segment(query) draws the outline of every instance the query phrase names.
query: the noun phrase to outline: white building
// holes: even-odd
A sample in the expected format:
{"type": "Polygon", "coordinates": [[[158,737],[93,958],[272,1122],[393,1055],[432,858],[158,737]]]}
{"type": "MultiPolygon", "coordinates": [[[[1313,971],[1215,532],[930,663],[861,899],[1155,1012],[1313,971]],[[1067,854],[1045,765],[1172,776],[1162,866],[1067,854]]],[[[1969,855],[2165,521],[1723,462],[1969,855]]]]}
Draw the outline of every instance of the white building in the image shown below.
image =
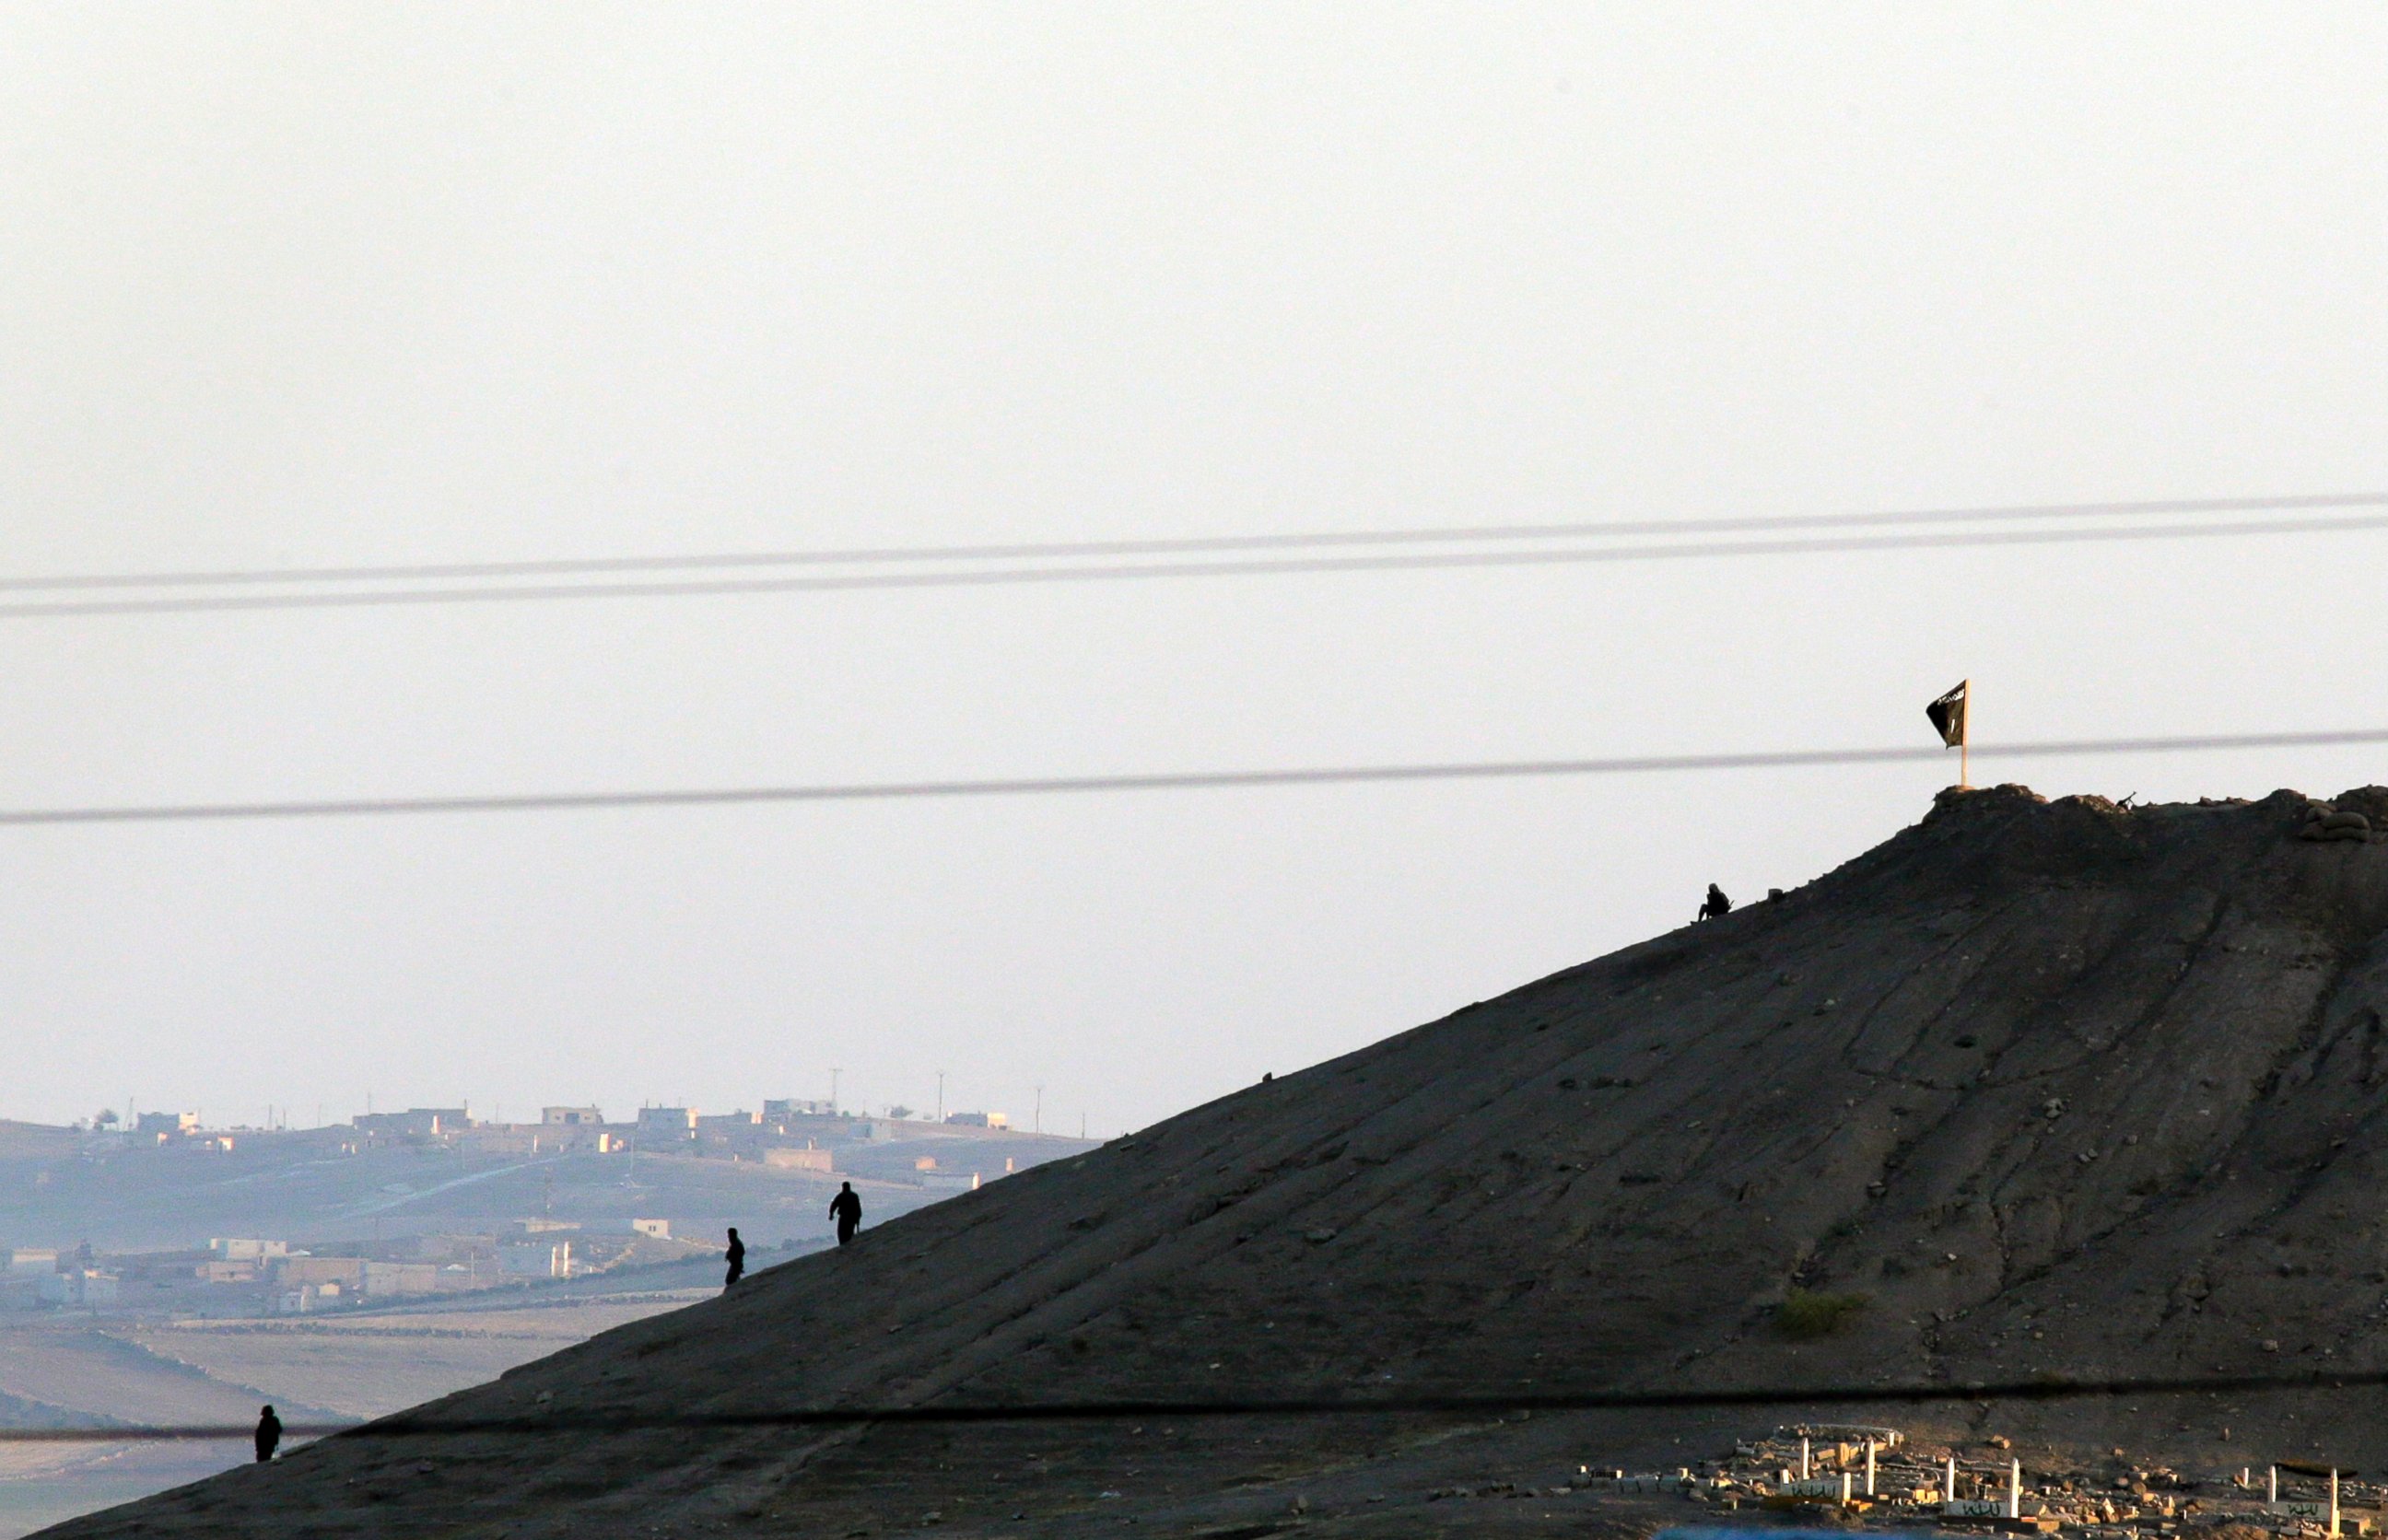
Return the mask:
{"type": "Polygon", "coordinates": [[[41,1297],[44,1303],[70,1306],[94,1306],[117,1303],[120,1281],[116,1274],[78,1269],[64,1272],[54,1272],[41,1281],[41,1297]]]}
{"type": "Polygon", "coordinates": [[[272,1306],[275,1314],[301,1314],[340,1305],[348,1294],[337,1281],[319,1284],[304,1284],[293,1289],[282,1290],[273,1296],[272,1306]]]}

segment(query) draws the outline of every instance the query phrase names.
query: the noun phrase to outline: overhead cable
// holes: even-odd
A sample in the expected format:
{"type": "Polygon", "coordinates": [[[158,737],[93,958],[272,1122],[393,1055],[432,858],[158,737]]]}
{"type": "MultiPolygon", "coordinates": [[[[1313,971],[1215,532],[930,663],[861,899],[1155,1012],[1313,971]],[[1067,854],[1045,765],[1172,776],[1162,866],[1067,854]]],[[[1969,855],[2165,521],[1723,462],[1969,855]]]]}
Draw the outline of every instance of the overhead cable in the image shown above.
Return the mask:
{"type": "Polygon", "coordinates": [[[2304,511],[2388,506],[2388,492],[2012,505],[1807,515],[1771,515],[1627,521],[1567,521],[1481,526],[1461,525],[1134,539],[656,555],[629,557],[81,574],[0,578],[0,592],[508,577],[775,566],[1082,558],[1384,545],[1687,535],[1820,528],[2122,517],[2137,515],[2304,511]]]}
{"type": "MultiPolygon", "coordinates": [[[[91,616],[860,591],[1454,569],[1494,569],[1666,561],[2328,534],[2388,529],[2388,512],[2163,524],[2059,524],[2053,527],[1947,530],[1836,536],[1794,536],[1481,550],[1435,549],[1395,553],[979,566],[761,576],[331,588],[291,591],[51,599],[0,602],[0,620],[91,616]]],[[[715,555],[535,562],[0,579],[0,592],[210,587],[603,574],[631,572],[826,565],[897,565],[1041,557],[1047,559],[1365,545],[1488,543],[1879,524],[1926,524],[2143,514],[2183,505],[2124,504],[2039,509],[1817,516],[1798,519],[1527,526],[1058,545],[715,555]]],[[[2388,493],[2194,505],[2204,511],[2388,506],[2388,493]]]]}
{"type": "MultiPolygon", "coordinates": [[[[1945,749],[1900,747],[1064,776],[762,786],[703,789],[298,800],[238,802],[102,805],[0,811],[0,827],[171,823],[393,815],[537,812],[1056,795],[1695,772],[1943,761],[1945,749]]],[[[1974,746],[1974,754],[1990,760],[2388,744],[2388,727],[2316,731],[2043,741],[1974,746]]]]}
{"type": "MultiPolygon", "coordinates": [[[[969,1425],[1128,1420],[1458,1415],[1933,1404],[1962,1401],[2045,1403],[2095,1398],[2320,1393],[2388,1387],[2388,1370],[2321,1373],[2077,1378],[2051,1374],[2018,1380],[1686,1389],[1196,1399],[1123,1399],[1111,1401],[820,1407],[713,1411],[563,1407],[497,1417],[406,1412],[368,1423],[284,1424],[284,1435],[409,1439],[498,1435],[575,1434],[688,1429],[730,1430],[871,1425],[969,1425]]],[[[0,1429],[0,1444],[248,1440],[255,1430],[248,1424],[153,1425],[0,1429]]]]}

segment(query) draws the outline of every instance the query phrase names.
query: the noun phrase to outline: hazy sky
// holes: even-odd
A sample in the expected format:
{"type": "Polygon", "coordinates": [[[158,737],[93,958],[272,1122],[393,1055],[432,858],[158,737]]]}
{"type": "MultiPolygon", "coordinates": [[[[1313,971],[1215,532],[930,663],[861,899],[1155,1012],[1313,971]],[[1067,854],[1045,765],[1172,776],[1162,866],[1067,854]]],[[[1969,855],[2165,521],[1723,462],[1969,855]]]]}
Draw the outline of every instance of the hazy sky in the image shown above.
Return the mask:
{"type": "MultiPolygon", "coordinates": [[[[2388,15],[2372,6],[0,6],[0,575],[1744,514],[2387,489],[2388,15]]],[[[63,1119],[128,1097],[233,1121],[426,1103],[737,1105],[841,1085],[848,1103],[988,1107],[1108,1133],[1381,1036],[1685,920],[1711,878],[1737,895],[1809,879],[1918,816],[1950,772],[1936,766],[996,802],[0,832],[0,1116],[63,1119]]],[[[1923,701],[1970,673],[1984,739],[2380,725],[2380,535],[2303,539],[876,594],[0,622],[0,806],[840,781],[1925,742],[1923,701]]],[[[2018,765],[2042,789],[2193,797],[2388,781],[2376,751],[2018,765]]]]}

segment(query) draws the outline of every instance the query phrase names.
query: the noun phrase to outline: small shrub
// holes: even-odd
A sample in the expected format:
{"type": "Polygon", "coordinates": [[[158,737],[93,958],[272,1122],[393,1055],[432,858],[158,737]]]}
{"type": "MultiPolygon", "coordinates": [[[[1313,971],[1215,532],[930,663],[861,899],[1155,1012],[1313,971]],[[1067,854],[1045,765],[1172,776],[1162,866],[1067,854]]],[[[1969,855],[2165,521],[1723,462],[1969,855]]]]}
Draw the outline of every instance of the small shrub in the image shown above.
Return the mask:
{"type": "Polygon", "coordinates": [[[1794,1288],[1776,1311],[1776,1326],[1784,1335],[1797,1339],[1811,1339],[1837,1333],[1871,1304],[1869,1295],[1854,1293],[1830,1293],[1794,1288]]]}

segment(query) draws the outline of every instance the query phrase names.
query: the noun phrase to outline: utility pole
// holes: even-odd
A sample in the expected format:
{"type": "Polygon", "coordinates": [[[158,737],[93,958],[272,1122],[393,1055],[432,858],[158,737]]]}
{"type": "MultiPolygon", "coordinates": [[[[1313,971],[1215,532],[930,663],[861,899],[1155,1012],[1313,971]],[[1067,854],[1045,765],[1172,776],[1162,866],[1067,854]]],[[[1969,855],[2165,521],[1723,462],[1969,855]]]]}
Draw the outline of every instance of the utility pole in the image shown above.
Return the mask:
{"type": "Polygon", "coordinates": [[[838,1105],[838,1091],[839,1078],[842,1072],[840,1067],[831,1067],[832,1081],[832,1094],[830,1100],[830,1112],[832,1117],[836,1116],[838,1105]]]}
{"type": "Polygon", "coordinates": [[[946,1072],[940,1070],[935,1072],[936,1082],[935,1120],[941,1124],[944,1120],[944,1098],[946,1072]]]}
{"type": "Polygon", "coordinates": [[[1041,1134],[1041,1103],[1043,1085],[1040,1083],[1035,1086],[1035,1109],[1033,1120],[1033,1131],[1041,1134]]]}

